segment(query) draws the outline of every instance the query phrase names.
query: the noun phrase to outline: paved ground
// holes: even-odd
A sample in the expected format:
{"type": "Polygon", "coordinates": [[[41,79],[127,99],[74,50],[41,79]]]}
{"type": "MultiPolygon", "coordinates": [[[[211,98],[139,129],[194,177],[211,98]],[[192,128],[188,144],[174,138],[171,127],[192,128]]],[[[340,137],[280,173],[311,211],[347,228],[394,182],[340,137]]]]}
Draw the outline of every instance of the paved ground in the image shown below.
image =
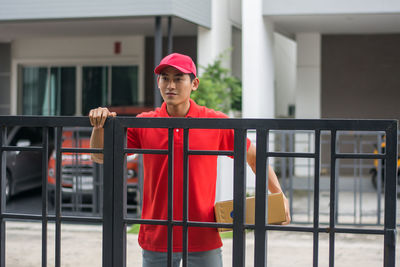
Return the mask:
{"type": "MultiPolygon", "coordinates": [[[[101,266],[101,259],[102,235],[100,226],[62,225],[62,266],[83,267],[101,266]]],[[[37,223],[8,222],[6,241],[7,246],[6,257],[6,266],[17,267],[34,267],[41,266],[41,226],[37,223]]],[[[268,266],[277,267],[285,267],[289,266],[304,267],[312,266],[312,235],[305,233],[281,232],[268,232],[268,266]]],[[[382,266],[383,258],[383,240],[382,236],[341,234],[337,236],[336,243],[335,266],[356,266],[371,267],[382,266]]],[[[141,266],[140,249],[137,244],[137,235],[129,234],[127,240],[127,266],[141,266]]],[[[320,234],[320,266],[328,266],[328,238],[326,234],[320,234]]],[[[223,254],[224,266],[232,266],[232,239],[224,239],[223,254]]],[[[49,226],[48,245],[48,266],[54,266],[54,227],[49,226]]],[[[247,234],[246,266],[253,266],[254,237],[252,233],[247,234]]],[[[400,258],[397,254],[397,262],[400,263],[400,258]]]]}
{"type": "MultiPolygon", "coordinates": [[[[101,266],[102,254],[102,230],[100,226],[94,225],[80,225],[62,224],[62,266],[84,267],[101,266]]],[[[34,267],[41,266],[41,224],[32,222],[18,222],[8,221],[6,225],[6,267],[34,267]]],[[[312,235],[307,233],[281,232],[272,232],[268,232],[268,266],[277,267],[285,267],[289,266],[304,267],[312,266],[312,256],[313,248],[312,235]]],[[[383,236],[365,235],[337,234],[336,240],[335,267],[357,266],[370,267],[382,266],[383,258],[383,236]]],[[[375,216],[357,216],[365,223],[376,223],[376,204],[377,194],[372,190],[365,190],[366,193],[355,198],[353,192],[342,192],[339,196],[339,205],[340,213],[345,215],[339,217],[339,222],[353,222],[354,209],[358,215],[362,214],[366,215],[371,214],[375,216]]],[[[308,209],[312,210],[307,193],[297,194],[292,206],[296,213],[296,221],[308,221],[313,219],[308,214],[308,209]]],[[[127,238],[127,267],[141,266],[141,252],[137,242],[137,235],[129,234],[127,238]]],[[[327,234],[320,234],[319,259],[319,266],[328,266],[329,242],[327,234]]],[[[49,224],[48,239],[48,266],[54,266],[54,253],[55,233],[53,224],[49,224]]],[[[223,258],[225,267],[232,265],[232,239],[223,239],[223,258]]],[[[246,266],[253,266],[254,237],[252,233],[248,233],[246,244],[246,266]]],[[[329,211],[329,194],[322,192],[320,198],[321,222],[328,222],[328,217],[322,214],[329,211]]],[[[397,250],[400,250],[400,235],[397,234],[397,250]]],[[[400,253],[397,253],[397,265],[400,266],[400,253]]],[[[23,212],[33,211],[30,207],[23,212]]],[[[40,205],[34,209],[40,212],[40,205]]]]}

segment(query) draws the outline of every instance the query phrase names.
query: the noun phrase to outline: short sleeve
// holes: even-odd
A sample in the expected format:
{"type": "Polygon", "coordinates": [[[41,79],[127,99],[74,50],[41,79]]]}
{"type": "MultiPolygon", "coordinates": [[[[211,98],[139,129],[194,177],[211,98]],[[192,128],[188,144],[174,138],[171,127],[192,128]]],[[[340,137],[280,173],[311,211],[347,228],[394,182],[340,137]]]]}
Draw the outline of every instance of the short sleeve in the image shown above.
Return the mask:
{"type": "MultiPolygon", "coordinates": [[[[234,130],[232,129],[221,129],[220,136],[220,147],[219,149],[224,151],[225,150],[234,150],[234,130]]],[[[246,143],[246,150],[248,150],[251,144],[251,142],[249,138],[247,138],[246,143]]]]}
{"type": "Polygon", "coordinates": [[[135,128],[128,128],[127,131],[127,147],[130,148],[141,148],[140,140],[139,135],[139,130],[141,129],[135,128]]]}

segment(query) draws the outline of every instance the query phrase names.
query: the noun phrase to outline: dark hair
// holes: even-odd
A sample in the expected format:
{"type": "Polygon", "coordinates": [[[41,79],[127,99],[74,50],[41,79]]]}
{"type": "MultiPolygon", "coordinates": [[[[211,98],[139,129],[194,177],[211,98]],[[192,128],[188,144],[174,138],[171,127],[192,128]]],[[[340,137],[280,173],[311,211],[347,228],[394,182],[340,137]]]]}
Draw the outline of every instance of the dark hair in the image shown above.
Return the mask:
{"type": "Polygon", "coordinates": [[[192,83],[193,81],[196,77],[193,73],[189,73],[190,79],[192,83]]]}
{"type": "MultiPolygon", "coordinates": [[[[192,73],[186,73],[189,75],[191,83],[192,81],[193,83],[193,80],[197,77],[192,73]]],[[[159,76],[163,75],[161,74],[157,75],[159,76]]]]}

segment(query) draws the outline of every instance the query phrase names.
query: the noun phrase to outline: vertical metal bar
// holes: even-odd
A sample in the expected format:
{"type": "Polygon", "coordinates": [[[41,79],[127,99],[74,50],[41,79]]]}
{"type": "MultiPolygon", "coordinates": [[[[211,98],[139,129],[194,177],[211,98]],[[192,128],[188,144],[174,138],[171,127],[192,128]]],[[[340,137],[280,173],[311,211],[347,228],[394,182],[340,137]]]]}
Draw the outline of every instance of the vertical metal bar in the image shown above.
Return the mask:
{"type": "Polygon", "coordinates": [[[314,205],[313,234],[313,267],[318,267],[319,261],[318,263],[319,253],[319,230],[318,232],[319,226],[319,205],[320,183],[320,170],[321,150],[320,143],[321,135],[321,131],[316,129],[315,134],[315,147],[314,170],[314,205]]]}
{"type": "MultiPolygon", "coordinates": [[[[281,160],[282,164],[281,166],[281,170],[283,170],[281,173],[282,177],[281,177],[283,181],[282,185],[282,190],[285,194],[287,191],[287,186],[288,188],[287,181],[287,171],[286,173],[287,167],[287,158],[282,158],[281,160]]],[[[282,145],[281,150],[284,153],[287,145],[286,142],[286,134],[284,131],[281,136],[282,136],[281,145],[282,145]]],[[[291,152],[290,150],[289,152],[291,152]]]]}
{"type": "Polygon", "coordinates": [[[126,225],[124,222],[126,215],[127,196],[126,181],[124,174],[125,160],[126,158],[122,150],[126,147],[126,132],[125,128],[119,125],[118,121],[114,118],[114,156],[114,173],[113,177],[114,189],[114,209],[113,238],[114,242],[113,249],[113,266],[126,267],[126,225]]]}
{"type": "Polygon", "coordinates": [[[172,18],[170,15],[168,18],[168,54],[171,54],[173,51],[173,40],[172,29],[173,31],[172,24],[172,18]]]}
{"type": "MultiPolygon", "coordinates": [[[[293,204],[293,182],[294,176],[295,162],[294,158],[290,158],[289,161],[290,162],[289,167],[289,178],[290,176],[289,185],[289,190],[290,194],[289,201],[289,207],[292,221],[294,221],[295,213],[294,215],[293,204]]],[[[289,151],[294,152],[295,152],[294,143],[295,136],[295,132],[292,131],[290,134],[289,138],[289,151]]]]}
{"type": "Polygon", "coordinates": [[[245,267],[245,233],[244,229],[245,217],[245,202],[246,180],[246,171],[245,167],[246,159],[246,131],[243,129],[235,129],[234,132],[234,200],[233,233],[233,252],[232,257],[233,267],[245,267]]]}
{"type": "MultiPolygon", "coordinates": [[[[382,168],[383,168],[381,159],[378,159],[377,174],[376,178],[377,196],[377,217],[378,215],[377,222],[379,226],[381,223],[381,213],[382,205],[381,201],[382,187],[382,168]]],[[[377,141],[377,148],[378,154],[382,154],[382,138],[381,134],[378,134],[377,141]]]]}
{"type": "Polygon", "coordinates": [[[189,140],[189,129],[184,129],[184,133],[183,154],[183,212],[182,221],[183,219],[182,238],[183,238],[182,242],[183,246],[182,255],[182,263],[183,267],[187,267],[188,251],[188,224],[187,226],[188,218],[188,192],[189,186],[188,175],[189,167],[188,169],[188,164],[189,156],[188,158],[189,140]]]}
{"type": "MultiPolygon", "coordinates": [[[[357,186],[358,184],[358,192],[360,192],[359,197],[359,207],[358,211],[359,215],[359,223],[362,224],[362,219],[363,215],[362,206],[363,193],[362,186],[362,178],[364,167],[364,163],[362,159],[359,159],[358,177],[357,182],[358,180],[357,186]]],[[[361,134],[360,137],[360,144],[359,142],[360,153],[364,153],[363,144],[361,134]]],[[[357,197],[355,197],[355,207],[357,204],[357,197]]],[[[357,209],[355,209],[355,218],[357,215],[357,209]]],[[[354,223],[356,223],[356,220],[354,220],[354,223]]]]}
{"type": "MultiPolygon", "coordinates": [[[[335,161],[336,165],[335,166],[335,201],[335,224],[338,223],[338,215],[339,205],[338,201],[339,197],[338,186],[339,186],[340,178],[339,174],[340,170],[341,159],[337,159],[337,161],[335,161]]],[[[340,132],[338,138],[336,138],[336,146],[339,150],[340,148],[340,140],[339,142],[340,136],[340,132]]],[[[335,156],[336,154],[336,149],[335,151],[335,156]]]]}
{"type": "Polygon", "coordinates": [[[42,144],[43,149],[42,150],[42,267],[47,267],[47,233],[48,219],[47,217],[48,213],[47,184],[48,157],[48,136],[49,130],[47,127],[43,127],[42,144]]]}
{"type": "MultiPolygon", "coordinates": [[[[353,159],[353,183],[353,223],[356,224],[357,210],[357,183],[358,179],[357,170],[359,170],[359,168],[357,168],[357,165],[360,166],[361,164],[361,159],[353,159]],[[357,161],[359,164],[356,164],[357,161]]],[[[360,135],[356,135],[356,138],[353,149],[353,153],[355,154],[358,152],[357,149],[359,141],[360,135]]]]}
{"type": "Polygon", "coordinates": [[[386,131],[386,146],[385,153],[386,151],[385,164],[385,208],[385,217],[384,228],[385,232],[384,239],[384,267],[395,267],[396,255],[396,225],[397,203],[397,158],[398,152],[397,127],[397,123],[393,123],[386,131]]]}
{"type": "Polygon", "coordinates": [[[61,192],[61,167],[62,155],[61,151],[62,141],[62,131],[63,131],[62,127],[56,127],[55,132],[55,140],[56,162],[56,178],[55,201],[55,217],[56,215],[55,224],[55,243],[56,241],[55,248],[55,267],[61,267],[61,203],[62,199],[61,192]]]}
{"type": "Polygon", "coordinates": [[[336,209],[336,171],[336,149],[337,131],[332,129],[331,134],[331,166],[330,189],[330,211],[329,234],[329,267],[334,267],[335,247],[335,230],[336,214],[337,216],[336,209]]]}
{"type": "Polygon", "coordinates": [[[104,135],[103,164],[103,177],[107,178],[103,180],[103,239],[102,246],[103,250],[102,257],[102,267],[113,267],[113,253],[114,249],[113,236],[114,223],[113,219],[114,213],[113,214],[114,202],[114,164],[113,160],[114,154],[114,119],[107,119],[106,123],[104,126],[104,135]]]}
{"type": "Polygon", "coordinates": [[[255,214],[255,225],[254,236],[255,240],[254,255],[254,266],[267,266],[267,233],[265,228],[266,222],[266,207],[268,207],[268,200],[267,193],[266,189],[268,184],[267,163],[267,159],[266,155],[268,142],[268,134],[269,132],[265,129],[257,129],[256,150],[256,193],[255,214]]]}
{"type": "Polygon", "coordinates": [[[174,158],[173,159],[174,150],[173,148],[174,144],[173,139],[174,135],[173,133],[174,129],[169,127],[168,132],[168,219],[167,217],[168,222],[168,226],[167,232],[168,230],[167,259],[168,263],[167,264],[168,267],[173,267],[173,178],[174,158]]]}
{"type": "MultiPolygon", "coordinates": [[[[312,190],[311,185],[311,159],[309,158],[307,158],[307,192],[307,221],[310,222],[311,214],[311,194],[312,190]]],[[[307,152],[311,152],[311,132],[307,133],[307,148],[308,146],[307,152]]]]}
{"type": "Polygon", "coordinates": [[[0,267],[5,267],[6,265],[5,254],[6,256],[6,245],[5,241],[6,237],[6,229],[5,220],[3,219],[3,215],[6,210],[6,198],[5,194],[6,176],[6,153],[2,149],[3,145],[6,145],[6,137],[7,133],[6,132],[7,128],[1,125],[0,132],[0,179],[0,235],[0,267]]]}
{"type": "MultiPolygon", "coordinates": [[[[160,62],[162,58],[162,23],[161,18],[160,16],[156,16],[155,21],[155,25],[154,46],[154,67],[156,67],[160,62]]],[[[161,105],[161,97],[158,89],[157,78],[155,74],[154,79],[154,107],[160,107],[161,105]]]]}

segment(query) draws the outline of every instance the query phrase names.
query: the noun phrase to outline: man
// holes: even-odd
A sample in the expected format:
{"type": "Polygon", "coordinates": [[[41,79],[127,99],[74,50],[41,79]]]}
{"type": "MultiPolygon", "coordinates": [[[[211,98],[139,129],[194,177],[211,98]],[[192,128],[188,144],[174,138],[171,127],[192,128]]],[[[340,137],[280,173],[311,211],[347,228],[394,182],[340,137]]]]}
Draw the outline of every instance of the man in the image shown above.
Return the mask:
{"type": "MultiPolygon", "coordinates": [[[[142,113],[137,117],[179,117],[202,118],[227,118],[225,114],[197,105],[190,97],[191,92],[198,89],[199,83],[196,73],[196,68],[191,58],[185,55],[175,53],[165,57],[155,69],[155,73],[158,74],[158,86],[164,102],[161,107],[151,112],[142,113]]],[[[217,156],[189,156],[189,189],[188,196],[189,221],[215,221],[213,209],[215,200],[215,193],[217,170],[217,156]]],[[[167,193],[168,159],[166,155],[144,155],[144,183],[142,219],[167,219],[167,193]]],[[[204,266],[217,267],[222,265],[221,249],[222,243],[216,228],[190,227],[188,231],[188,249],[189,253],[188,262],[190,267],[204,266]]],[[[155,225],[141,225],[139,236],[139,243],[143,250],[143,267],[165,266],[167,258],[167,226],[155,225]]],[[[197,150],[233,150],[233,130],[228,129],[190,129],[189,134],[189,148],[197,150]]],[[[127,132],[128,148],[157,149],[168,149],[168,129],[129,128],[127,132]]],[[[174,201],[173,206],[174,220],[182,220],[183,138],[183,131],[179,129],[174,129],[174,201]]],[[[90,111],[89,115],[93,130],[91,138],[91,148],[103,148],[103,126],[107,117],[116,116],[116,113],[112,112],[105,108],[98,108],[90,111]]],[[[174,227],[173,238],[174,266],[179,266],[182,248],[182,227],[174,227]]],[[[281,192],[281,188],[276,175],[270,166],[268,187],[271,193],[281,192]]],[[[255,172],[256,156],[256,147],[247,140],[247,162],[255,172]]],[[[285,197],[286,215],[287,219],[285,223],[290,223],[290,218],[287,199],[285,197]]],[[[102,154],[92,154],[93,159],[97,162],[102,163],[102,154]]]]}

